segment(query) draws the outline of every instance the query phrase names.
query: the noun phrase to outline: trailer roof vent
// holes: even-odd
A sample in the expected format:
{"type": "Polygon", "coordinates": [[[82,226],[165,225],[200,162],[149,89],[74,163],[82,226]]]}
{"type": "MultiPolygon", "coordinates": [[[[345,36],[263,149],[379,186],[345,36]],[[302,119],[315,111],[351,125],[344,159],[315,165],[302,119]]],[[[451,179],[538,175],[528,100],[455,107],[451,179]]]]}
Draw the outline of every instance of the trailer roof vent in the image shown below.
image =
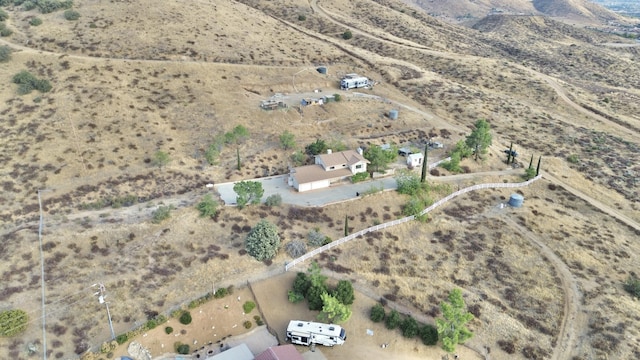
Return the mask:
{"type": "Polygon", "coordinates": [[[303,322],[302,324],[301,322],[297,324],[298,327],[302,327],[303,326],[303,322]]]}
{"type": "Polygon", "coordinates": [[[333,327],[329,327],[330,332],[331,331],[334,331],[336,329],[333,327]]]}

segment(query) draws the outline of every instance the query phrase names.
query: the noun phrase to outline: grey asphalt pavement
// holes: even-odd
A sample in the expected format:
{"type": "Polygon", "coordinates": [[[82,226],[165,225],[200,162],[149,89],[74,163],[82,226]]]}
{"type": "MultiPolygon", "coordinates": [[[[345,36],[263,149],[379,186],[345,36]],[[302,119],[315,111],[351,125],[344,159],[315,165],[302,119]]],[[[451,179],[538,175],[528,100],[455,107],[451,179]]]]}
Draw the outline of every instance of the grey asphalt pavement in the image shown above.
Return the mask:
{"type": "MultiPolygon", "coordinates": [[[[288,175],[280,175],[270,177],[251,179],[251,181],[261,181],[264,191],[263,200],[272,195],[277,194],[281,195],[283,203],[301,206],[306,206],[311,207],[327,205],[333,203],[358,199],[357,193],[361,194],[373,188],[381,188],[384,190],[393,190],[397,188],[395,178],[391,177],[387,177],[359,183],[353,184],[348,181],[338,183],[328,188],[315,190],[299,193],[292,187],[287,184],[288,175]]],[[[234,182],[217,184],[213,187],[220,195],[226,205],[236,205],[236,194],[233,190],[234,182]]]]}

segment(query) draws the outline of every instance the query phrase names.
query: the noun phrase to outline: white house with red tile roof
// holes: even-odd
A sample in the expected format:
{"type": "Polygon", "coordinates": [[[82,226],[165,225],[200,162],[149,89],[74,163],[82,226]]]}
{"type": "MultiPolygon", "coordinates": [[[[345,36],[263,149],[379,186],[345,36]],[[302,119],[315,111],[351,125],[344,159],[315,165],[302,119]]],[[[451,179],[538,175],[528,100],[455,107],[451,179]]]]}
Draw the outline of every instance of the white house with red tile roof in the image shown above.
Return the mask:
{"type": "Polygon", "coordinates": [[[329,186],[333,183],[344,179],[358,173],[366,172],[369,161],[364,158],[361,151],[349,150],[334,153],[329,150],[326,154],[317,155],[315,158],[315,164],[293,168],[290,173],[289,180],[289,184],[300,192],[330,187],[329,186]]]}

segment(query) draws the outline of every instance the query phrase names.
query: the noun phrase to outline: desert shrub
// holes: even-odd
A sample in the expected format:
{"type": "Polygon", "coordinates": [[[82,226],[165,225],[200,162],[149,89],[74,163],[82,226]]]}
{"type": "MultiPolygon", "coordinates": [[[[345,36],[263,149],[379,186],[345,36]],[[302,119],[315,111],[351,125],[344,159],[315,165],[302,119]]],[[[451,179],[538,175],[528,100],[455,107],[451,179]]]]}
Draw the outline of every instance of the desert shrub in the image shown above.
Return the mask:
{"type": "Polygon", "coordinates": [[[626,291],[634,297],[640,299],[640,279],[633,274],[628,277],[623,286],[624,290],[626,291]]]}
{"type": "Polygon", "coordinates": [[[568,156],[567,161],[570,163],[574,164],[578,164],[580,161],[578,155],[574,154],[572,154],[568,156]]]}
{"type": "Polygon", "coordinates": [[[420,326],[419,335],[423,343],[424,344],[430,346],[436,345],[438,341],[438,334],[437,329],[434,325],[426,324],[421,327],[420,326]]]}
{"type": "Polygon", "coordinates": [[[145,327],[147,330],[151,330],[157,327],[158,323],[156,319],[150,319],[145,323],[145,327]]]}
{"type": "Polygon", "coordinates": [[[173,208],[172,204],[171,206],[161,206],[156,209],[156,210],[152,212],[152,223],[157,224],[158,224],[171,217],[171,211],[173,208]]]}
{"type": "Polygon", "coordinates": [[[14,75],[12,79],[13,83],[18,84],[19,88],[18,93],[21,94],[26,94],[30,93],[34,88],[42,92],[46,92],[50,91],[52,87],[51,87],[50,83],[46,80],[37,79],[36,77],[26,70],[22,70],[22,71],[14,75]]]}
{"type": "Polygon", "coordinates": [[[252,325],[251,321],[247,320],[243,322],[243,326],[247,329],[249,329],[253,326],[252,325]]]}
{"type": "Polygon", "coordinates": [[[327,244],[331,242],[330,238],[324,235],[319,232],[319,228],[318,230],[317,228],[312,230],[308,233],[308,241],[309,245],[317,247],[326,245],[327,244]]]}
{"type": "Polygon", "coordinates": [[[420,190],[422,186],[421,185],[420,177],[418,175],[411,172],[403,171],[397,176],[395,178],[397,185],[397,191],[401,194],[411,195],[412,196],[417,194],[420,190]]]}
{"type": "Polygon", "coordinates": [[[38,26],[42,24],[42,20],[40,18],[34,17],[30,19],[29,24],[32,26],[38,26]]]}
{"type": "Polygon", "coordinates": [[[374,322],[378,323],[384,320],[386,315],[384,307],[380,304],[376,304],[371,308],[370,315],[370,319],[374,322]]]}
{"type": "Polygon", "coordinates": [[[276,207],[281,205],[282,203],[282,196],[279,194],[275,194],[271,195],[265,199],[265,205],[271,207],[276,207]]]}
{"type": "Polygon", "coordinates": [[[116,337],[116,342],[120,345],[121,345],[128,341],[129,337],[128,338],[128,333],[123,333],[125,334],[120,334],[117,336],[116,337]]]}
{"type": "Polygon", "coordinates": [[[10,47],[8,46],[0,46],[0,62],[8,62],[10,59],[11,61],[11,54],[12,52],[10,47]]]}
{"type": "Polygon", "coordinates": [[[22,7],[24,11],[29,11],[34,9],[38,6],[37,5],[35,1],[25,1],[22,7]]]}
{"type": "Polygon", "coordinates": [[[348,40],[352,38],[353,36],[352,32],[349,30],[345,31],[342,35],[342,38],[346,40],[348,40]]]}
{"type": "Polygon", "coordinates": [[[67,9],[71,8],[73,4],[73,0],[36,0],[35,3],[42,14],[50,13],[60,9],[67,9]]]}
{"type": "Polygon", "coordinates": [[[246,314],[250,313],[256,306],[256,304],[252,301],[246,301],[243,305],[243,309],[245,313],[246,314]]]}
{"type": "Polygon", "coordinates": [[[64,18],[69,21],[71,21],[78,20],[80,16],[80,13],[74,10],[68,9],[70,10],[65,10],[64,14],[64,18]]]}
{"type": "Polygon", "coordinates": [[[417,322],[413,317],[409,316],[407,316],[399,325],[402,332],[403,336],[408,338],[412,338],[418,335],[419,330],[419,326],[417,322]]]}
{"type": "Polygon", "coordinates": [[[228,296],[233,294],[235,289],[234,285],[230,285],[226,288],[228,296]]]}
{"type": "Polygon", "coordinates": [[[402,211],[403,215],[408,216],[416,216],[420,214],[425,208],[425,204],[423,200],[415,196],[413,196],[403,207],[402,211]]]}
{"type": "Polygon", "coordinates": [[[184,355],[189,354],[190,350],[190,348],[188,344],[183,344],[179,342],[175,344],[175,349],[178,354],[182,354],[184,355]]]}
{"type": "Polygon", "coordinates": [[[402,320],[400,315],[394,308],[385,319],[385,324],[386,328],[392,330],[392,329],[396,329],[400,324],[402,320]]]}
{"type": "Polygon", "coordinates": [[[289,242],[285,245],[285,249],[289,255],[293,258],[297,258],[305,254],[306,252],[306,247],[305,243],[299,240],[294,240],[289,242]]]}
{"type": "Polygon", "coordinates": [[[24,310],[18,309],[13,309],[0,312],[0,336],[13,336],[18,334],[26,330],[28,322],[28,314],[24,310]]]}
{"type": "Polygon", "coordinates": [[[256,315],[253,317],[255,321],[257,326],[260,326],[264,325],[264,321],[262,320],[260,316],[256,315]]]}
{"type": "Polygon", "coordinates": [[[340,102],[342,100],[341,95],[341,94],[336,93],[333,95],[336,102],[340,102]]]}
{"type": "Polygon", "coordinates": [[[1,29],[0,32],[0,36],[5,37],[7,37],[13,34],[13,31],[11,29],[4,27],[6,28],[1,29]]]}
{"type": "Polygon", "coordinates": [[[0,21],[4,21],[8,19],[9,17],[8,13],[7,13],[2,9],[0,7],[0,21]]]}
{"type": "Polygon", "coordinates": [[[192,321],[192,317],[189,311],[184,311],[181,316],[180,315],[179,321],[181,324],[186,325],[190,324],[192,321]]]}
{"type": "Polygon", "coordinates": [[[351,177],[351,181],[354,183],[356,183],[364,181],[368,179],[370,175],[369,174],[368,172],[360,172],[362,173],[358,173],[352,176],[351,177]]]}
{"type": "Polygon", "coordinates": [[[225,288],[221,288],[217,289],[214,295],[214,297],[218,299],[221,298],[222,298],[228,295],[227,289],[225,288]]]}
{"type": "Polygon", "coordinates": [[[164,328],[166,334],[171,334],[173,332],[173,328],[169,326],[167,326],[166,328],[165,326],[165,330],[164,328]]]}
{"type": "Polygon", "coordinates": [[[201,202],[197,204],[196,208],[197,208],[199,212],[201,217],[207,217],[214,218],[218,211],[218,205],[219,205],[217,201],[213,199],[212,195],[208,194],[204,196],[201,202]]]}
{"type": "Polygon", "coordinates": [[[513,354],[516,352],[516,348],[514,343],[513,341],[499,340],[498,339],[497,343],[500,348],[508,354],[513,354]]]}
{"type": "Polygon", "coordinates": [[[304,21],[306,20],[306,16],[302,14],[298,15],[298,20],[300,21],[304,21]]]}

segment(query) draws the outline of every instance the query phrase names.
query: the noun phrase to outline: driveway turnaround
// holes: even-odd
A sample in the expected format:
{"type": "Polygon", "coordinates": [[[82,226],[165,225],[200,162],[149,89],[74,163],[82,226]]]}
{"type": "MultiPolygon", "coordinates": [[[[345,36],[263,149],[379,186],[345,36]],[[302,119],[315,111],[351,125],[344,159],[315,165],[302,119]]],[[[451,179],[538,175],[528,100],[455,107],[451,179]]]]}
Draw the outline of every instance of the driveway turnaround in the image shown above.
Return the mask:
{"type": "MultiPolygon", "coordinates": [[[[334,203],[357,199],[359,195],[365,193],[373,188],[385,190],[393,190],[397,188],[396,180],[392,177],[387,177],[369,181],[354,184],[347,181],[338,183],[328,188],[302,192],[298,192],[287,183],[288,175],[279,175],[270,177],[251,179],[251,181],[258,181],[262,183],[264,191],[262,199],[263,201],[271,195],[278,194],[282,197],[282,202],[287,204],[312,207],[323,206],[334,203]]],[[[233,189],[235,182],[217,184],[213,187],[220,195],[226,205],[235,205],[237,196],[233,189]]]]}

